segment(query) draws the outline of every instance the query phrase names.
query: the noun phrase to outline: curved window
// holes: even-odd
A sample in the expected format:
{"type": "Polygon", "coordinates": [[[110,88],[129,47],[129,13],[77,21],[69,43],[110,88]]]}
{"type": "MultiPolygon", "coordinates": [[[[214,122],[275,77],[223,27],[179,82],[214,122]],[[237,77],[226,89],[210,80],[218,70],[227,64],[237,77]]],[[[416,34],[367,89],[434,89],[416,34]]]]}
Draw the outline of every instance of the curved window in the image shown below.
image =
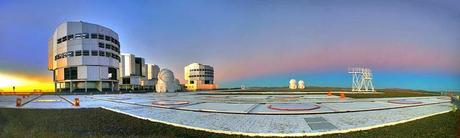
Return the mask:
{"type": "Polygon", "coordinates": [[[105,48],[105,44],[101,42],[98,43],[99,48],[105,48]]]}
{"type": "Polygon", "coordinates": [[[91,56],[98,56],[98,51],[94,50],[91,51],[91,56]]]}
{"type": "MultiPolygon", "coordinates": [[[[120,45],[119,41],[116,39],[110,36],[108,36],[101,34],[91,33],[78,33],[74,34],[70,34],[68,35],[57,39],[57,44],[59,44],[68,40],[81,39],[87,39],[91,38],[92,39],[96,39],[105,40],[113,43],[119,47],[120,45]]],[[[117,50],[116,52],[118,52],[117,50]]]]}
{"type": "Polygon", "coordinates": [[[89,56],[89,50],[83,50],[83,56],[89,56]]]}
{"type": "Polygon", "coordinates": [[[103,51],[99,51],[99,56],[105,56],[105,52],[103,51]]]}
{"type": "Polygon", "coordinates": [[[91,34],[91,39],[97,39],[98,38],[98,34],[92,33],[91,34]]]}
{"type": "Polygon", "coordinates": [[[98,34],[98,39],[104,40],[102,39],[104,39],[104,35],[100,34],[98,34]]]}
{"type": "Polygon", "coordinates": [[[82,55],[82,51],[80,50],[76,51],[75,57],[76,56],[81,56],[82,55]]]}

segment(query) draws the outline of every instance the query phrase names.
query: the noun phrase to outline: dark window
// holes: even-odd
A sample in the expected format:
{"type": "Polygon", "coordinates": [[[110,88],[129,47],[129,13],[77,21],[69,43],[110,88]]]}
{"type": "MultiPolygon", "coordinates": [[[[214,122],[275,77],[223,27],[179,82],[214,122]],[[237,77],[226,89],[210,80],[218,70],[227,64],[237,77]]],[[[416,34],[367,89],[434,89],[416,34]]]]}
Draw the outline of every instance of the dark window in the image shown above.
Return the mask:
{"type": "Polygon", "coordinates": [[[68,41],[69,40],[73,40],[74,36],[75,35],[71,34],[67,36],[68,41]]]}
{"type": "Polygon", "coordinates": [[[64,68],[64,79],[66,80],[77,79],[77,74],[78,70],[77,72],[77,67],[71,67],[69,68],[64,68]]]}
{"type": "Polygon", "coordinates": [[[111,49],[111,45],[109,44],[105,44],[105,48],[107,49],[111,49]]]}
{"type": "Polygon", "coordinates": [[[109,79],[113,80],[117,80],[117,70],[114,68],[109,68],[108,71],[109,75],[109,79]]]}
{"type": "Polygon", "coordinates": [[[104,35],[100,34],[98,34],[98,39],[104,40],[102,39],[104,39],[104,35]]]}
{"type": "Polygon", "coordinates": [[[82,55],[82,51],[80,50],[79,50],[75,52],[75,56],[81,56],[82,55]]]}
{"type": "Polygon", "coordinates": [[[125,84],[130,84],[130,78],[123,78],[122,83],[125,84]]]}
{"type": "Polygon", "coordinates": [[[205,80],[205,84],[210,84],[210,81],[209,80],[205,80]]]}
{"type": "Polygon", "coordinates": [[[100,48],[104,48],[104,43],[100,42],[99,41],[98,45],[100,48]]]}
{"type": "Polygon", "coordinates": [[[91,56],[98,56],[98,51],[94,50],[91,51],[91,56]]]}
{"type": "Polygon", "coordinates": [[[99,51],[99,56],[105,56],[105,52],[103,51],[99,51]]]}
{"type": "Polygon", "coordinates": [[[57,41],[57,45],[58,44],[62,42],[62,39],[60,37],[57,41]]]}
{"type": "Polygon", "coordinates": [[[92,33],[91,36],[92,39],[97,39],[98,38],[98,34],[96,34],[92,33]]]}
{"type": "Polygon", "coordinates": [[[62,42],[68,41],[67,40],[67,36],[65,36],[62,38],[62,42]]]}
{"type": "Polygon", "coordinates": [[[87,33],[83,33],[82,36],[82,38],[86,38],[85,39],[89,38],[89,34],[87,33]]]}
{"type": "Polygon", "coordinates": [[[112,55],[112,53],[108,52],[106,52],[106,57],[111,57],[112,55]]]}
{"type": "Polygon", "coordinates": [[[190,84],[194,84],[194,81],[190,81],[190,84]]]}
{"type": "Polygon", "coordinates": [[[112,40],[110,38],[112,37],[108,36],[105,36],[105,40],[108,41],[112,40]]]}
{"type": "Polygon", "coordinates": [[[117,54],[116,56],[116,54],[112,54],[112,58],[116,59],[117,54]]]}
{"type": "Polygon", "coordinates": [[[83,50],[83,56],[89,56],[89,50],[83,50]]]}

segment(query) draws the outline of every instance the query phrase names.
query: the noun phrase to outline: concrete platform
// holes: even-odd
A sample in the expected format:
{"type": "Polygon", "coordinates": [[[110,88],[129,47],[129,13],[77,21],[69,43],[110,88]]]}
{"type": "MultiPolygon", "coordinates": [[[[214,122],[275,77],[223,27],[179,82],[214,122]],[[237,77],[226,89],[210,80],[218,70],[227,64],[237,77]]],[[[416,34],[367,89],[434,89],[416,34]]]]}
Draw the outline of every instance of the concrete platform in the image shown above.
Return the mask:
{"type": "Polygon", "coordinates": [[[364,130],[389,125],[397,124],[429,116],[451,111],[450,99],[443,97],[421,97],[401,98],[341,99],[337,96],[317,95],[213,95],[199,95],[195,93],[146,93],[144,94],[118,94],[96,95],[34,95],[29,97],[5,96],[0,96],[0,108],[48,109],[102,108],[139,118],[186,128],[218,133],[247,135],[252,136],[310,136],[364,130]],[[22,106],[16,107],[16,98],[22,98],[22,106]],[[80,99],[80,106],[74,106],[75,98],[80,99]],[[309,110],[282,110],[285,109],[302,109],[304,108],[309,110]]]}

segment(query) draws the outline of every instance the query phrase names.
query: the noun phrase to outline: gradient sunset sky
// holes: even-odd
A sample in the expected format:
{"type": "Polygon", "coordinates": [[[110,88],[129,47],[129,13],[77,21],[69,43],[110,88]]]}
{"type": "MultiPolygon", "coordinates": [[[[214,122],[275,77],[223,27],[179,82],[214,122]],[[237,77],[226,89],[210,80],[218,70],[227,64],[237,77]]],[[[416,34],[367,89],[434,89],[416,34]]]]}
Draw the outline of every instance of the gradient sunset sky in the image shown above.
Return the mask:
{"type": "Polygon", "coordinates": [[[183,67],[193,62],[214,65],[217,83],[221,87],[238,87],[242,84],[249,86],[287,86],[289,79],[302,79],[309,85],[351,87],[351,77],[347,72],[347,67],[362,66],[373,68],[375,88],[404,88],[432,90],[460,89],[460,1],[456,0],[278,0],[152,0],[145,1],[111,0],[0,0],[0,82],[7,82],[0,85],[0,89],[10,82],[11,78],[25,78],[38,84],[52,84],[52,73],[47,70],[47,41],[54,29],[61,23],[67,21],[83,21],[102,25],[110,28],[119,34],[122,53],[131,53],[146,59],[146,63],[158,64],[162,68],[170,68],[175,74],[183,83],[183,67]]]}

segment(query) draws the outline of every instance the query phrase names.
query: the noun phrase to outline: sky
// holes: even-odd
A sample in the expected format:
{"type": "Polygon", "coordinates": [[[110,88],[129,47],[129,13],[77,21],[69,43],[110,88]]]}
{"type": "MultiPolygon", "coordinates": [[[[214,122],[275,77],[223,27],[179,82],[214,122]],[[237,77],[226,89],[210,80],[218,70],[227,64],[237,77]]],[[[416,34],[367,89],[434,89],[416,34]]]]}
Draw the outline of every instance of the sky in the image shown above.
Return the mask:
{"type": "Polygon", "coordinates": [[[21,85],[52,86],[52,74],[47,69],[47,40],[58,25],[66,21],[81,21],[93,23],[108,27],[119,34],[122,53],[131,53],[145,58],[146,63],[156,64],[163,68],[171,69],[183,83],[183,67],[194,62],[212,65],[215,69],[215,82],[221,87],[239,87],[243,84],[247,87],[264,86],[278,87],[288,85],[289,79],[304,80],[308,86],[326,86],[351,87],[351,75],[346,73],[349,67],[370,67],[374,75],[374,84],[376,88],[406,88],[438,91],[447,90],[460,90],[460,0],[303,0],[140,0],[133,1],[116,0],[0,0],[0,91],[8,91],[9,87],[23,81],[30,81],[21,85]]]}

